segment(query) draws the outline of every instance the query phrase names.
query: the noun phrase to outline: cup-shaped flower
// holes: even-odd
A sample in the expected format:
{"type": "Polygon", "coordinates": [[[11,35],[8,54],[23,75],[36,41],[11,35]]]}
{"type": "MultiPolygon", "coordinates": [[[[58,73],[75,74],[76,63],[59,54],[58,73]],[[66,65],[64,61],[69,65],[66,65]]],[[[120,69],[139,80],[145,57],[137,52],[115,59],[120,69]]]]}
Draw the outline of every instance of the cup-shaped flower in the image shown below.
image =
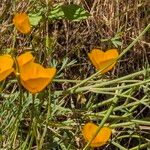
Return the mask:
{"type": "Polygon", "coordinates": [[[94,49],[89,53],[88,54],[88,55],[92,63],[95,67],[98,70],[102,70],[101,73],[103,74],[109,71],[115,66],[116,62],[117,59],[119,55],[117,49],[112,49],[108,50],[105,52],[101,51],[103,50],[98,49],[94,49]]]}
{"type": "MultiPolygon", "coordinates": [[[[102,127],[95,138],[93,140],[90,145],[92,147],[99,147],[105,145],[110,138],[111,134],[111,129],[108,127],[102,127]]],[[[90,123],[86,123],[83,127],[82,132],[83,136],[88,143],[93,137],[97,131],[99,127],[93,123],[89,122],[90,123]]]]}
{"type": "Polygon", "coordinates": [[[11,56],[7,54],[6,54],[2,56],[0,56],[0,81],[4,80],[4,79],[12,73],[14,69],[13,68],[13,64],[14,62],[11,56]]]}
{"type": "Polygon", "coordinates": [[[30,92],[33,94],[34,94],[43,90],[52,80],[56,73],[56,68],[45,68],[39,64],[35,63],[32,60],[31,62],[19,67],[20,71],[20,78],[21,82],[24,87],[25,88],[30,92]]]}
{"type": "Polygon", "coordinates": [[[28,63],[33,62],[35,58],[33,56],[31,53],[32,52],[27,52],[23,54],[21,54],[18,58],[17,56],[18,65],[21,66],[22,66],[28,63]]]}
{"type": "Polygon", "coordinates": [[[13,17],[13,22],[17,30],[24,34],[26,34],[30,32],[31,30],[31,25],[30,24],[28,15],[25,13],[21,13],[19,14],[15,14],[14,19],[13,17]]]}

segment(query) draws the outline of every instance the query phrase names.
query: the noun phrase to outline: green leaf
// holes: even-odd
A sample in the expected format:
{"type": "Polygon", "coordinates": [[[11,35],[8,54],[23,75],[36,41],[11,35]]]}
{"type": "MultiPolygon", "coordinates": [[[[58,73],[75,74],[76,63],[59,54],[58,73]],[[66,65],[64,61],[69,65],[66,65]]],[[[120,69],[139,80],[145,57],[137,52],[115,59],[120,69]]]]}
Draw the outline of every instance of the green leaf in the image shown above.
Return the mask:
{"type": "Polygon", "coordinates": [[[65,18],[72,21],[78,21],[83,20],[89,18],[87,17],[91,15],[85,10],[85,9],[78,5],[74,4],[63,5],[62,3],[58,3],[60,4],[55,4],[50,12],[49,16],[47,17],[52,20],[59,19],[63,19],[65,18]]]}
{"type": "Polygon", "coordinates": [[[120,41],[116,41],[116,43],[117,45],[122,46],[122,42],[120,41]]]}
{"type": "Polygon", "coordinates": [[[37,26],[42,18],[42,16],[41,15],[36,13],[37,14],[29,14],[29,20],[31,25],[33,26],[37,26]]]}
{"type": "Polygon", "coordinates": [[[74,21],[78,21],[82,20],[87,19],[90,15],[85,9],[78,5],[74,4],[71,4],[67,5],[63,5],[61,6],[62,10],[64,13],[65,18],[67,18],[69,20],[74,21]]]}
{"type": "Polygon", "coordinates": [[[120,41],[116,41],[118,40],[114,41],[113,39],[112,43],[116,46],[115,47],[121,46],[122,44],[122,42],[120,41]]]}
{"type": "Polygon", "coordinates": [[[61,5],[62,7],[62,3],[58,3],[60,4],[55,4],[50,12],[49,16],[47,17],[52,20],[59,19],[65,18],[63,17],[65,16],[63,11],[62,10],[61,5]]]}

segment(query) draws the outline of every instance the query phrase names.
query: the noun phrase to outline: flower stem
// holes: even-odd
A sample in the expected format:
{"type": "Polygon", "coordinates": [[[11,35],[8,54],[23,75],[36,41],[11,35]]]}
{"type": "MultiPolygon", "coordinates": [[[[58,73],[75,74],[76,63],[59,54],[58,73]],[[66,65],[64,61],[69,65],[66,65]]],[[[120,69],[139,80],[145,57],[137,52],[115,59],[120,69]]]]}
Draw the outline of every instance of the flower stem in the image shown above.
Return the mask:
{"type": "Polygon", "coordinates": [[[49,86],[49,96],[47,106],[47,113],[46,120],[46,124],[43,131],[43,134],[42,134],[40,142],[39,147],[40,150],[42,149],[42,146],[44,142],[44,138],[46,134],[48,125],[49,117],[51,114],[51,90],[49,86]]]}

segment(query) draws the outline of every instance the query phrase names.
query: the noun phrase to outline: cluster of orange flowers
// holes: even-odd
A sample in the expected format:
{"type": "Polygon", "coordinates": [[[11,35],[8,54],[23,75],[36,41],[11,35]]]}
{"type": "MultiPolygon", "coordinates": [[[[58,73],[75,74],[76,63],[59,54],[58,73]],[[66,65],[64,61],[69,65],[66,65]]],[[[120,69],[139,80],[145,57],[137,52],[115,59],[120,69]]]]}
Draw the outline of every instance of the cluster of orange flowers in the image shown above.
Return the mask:
{"type": "Polygon", "coordinates": [[[3,80],[13,72],[16,74],[20,74],[19,76],[20,81],[24,88],[25,88],[29,91],[34,94],[41,91],[42,90],[50,83],[56,73],[56,68],[45,68],[39,64],[34,62],[35,59],[31,53],[32,52],[27,52],[23,54],[16,58],[17,61],[16,66],[17,69],[17,66],[19,71],[18,73],[13,67],[14,63],[13,57],[12,59],[11,55],[6,54],[2,56],[0,56],[0,81],[2,81],[3,80]],[[18,66],[17,65],[18,63],[18,66]]]}
{"type": "MultiPolygon", "coordinates": [[[[23,54],[16,58],[19,70],[19,78],[23,87],[29,91],[34,94],[35,93],[39,92],[45,88],[52,80],[56,73],[56,68],[45,68],[39,64],[34,62],[35,59],[31,53],[32,52],[27,52],[23,54]]],[[[88,55],[92,63],[99,72],[100,69],[101,74],[103,74],[111,70],[115,65],[119,54],[118,53],[117,49],[111,49],[105,52],[99,49],[93,49],[88,55]]],[[[14,63],[13,59],[10,55],[6,54],[2,56],[0,56],[0,81],[4,80],[5,78],[13,72],[17,73],[13,67],[14,63]]],[[[22,13],[20,14],[16,14],[13,19],[13,22],[17,30],[24,34],[28,34],[31,30],[31,26],[30,24],[28,15],[26,13],[22,13]]],[[[111,129],[108,127],[102,127],[98,134],[97,135],[93,140],[90,145],[92,147],[98,147],[103,145],[107,143],[107,142],[110,138],[111,134],[111,129]]],[[[85,124],[82,130],[82,133],[84,137],[87,142],[90,141],[98,129],[98,126],[92,123],[89,123],[85,124]]]]}

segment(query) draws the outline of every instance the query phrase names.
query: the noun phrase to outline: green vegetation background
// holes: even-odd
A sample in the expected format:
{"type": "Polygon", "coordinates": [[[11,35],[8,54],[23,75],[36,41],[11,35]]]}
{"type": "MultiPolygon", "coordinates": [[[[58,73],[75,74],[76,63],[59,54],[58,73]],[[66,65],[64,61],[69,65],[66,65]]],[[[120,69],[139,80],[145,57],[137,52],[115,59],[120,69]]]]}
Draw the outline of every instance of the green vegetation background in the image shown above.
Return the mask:
{"type": "Polygon", "coordinates": [[[25,51],[32,51],[36,57],[36,61],[46,66],[56,66],[58,70],[57,75],[52,83],[47,89],[40,93],[33,96],[24,90],[21,95],[17,82],[13,77],[0,84],[1,88],[0,99],[0,149],[7,149],[5,150],[18,149],[67,150],[77,150],[88,149],[81,133],[82,126],[87,122],[92,121],[98,124],[105,123],[109,124],[113,131],[110,141],[103,147],[96,149],[115,150],[119,149],[124,150],[131,149],[129,150],[148,149],[150,141],[150,82],[150,42],[149,29],[150,13],[148,0],[78,0],[70,1],[26,0],[22,1],[18,0],[4,0],[0,5],[0,54],[7,53],[13,50],[13,55],[18,55],[25,51]],[[119,60],[115,68],[110,72],[102,76],[91,76],[96,72],[88,58],[87,53],[94,48],[98,48],[105,50],[112,48],[117,48],[120,54],[128,48],[126,52],[119,60]],[[16,12],[27,12],[33,25],[31,34],[27,35],[17,34],[12,23],[12,18],[16,12]],[[63,4],[77,4],[85,10],[84,15],[79,17],[79,19],[73,18],[69,14],[72,12],[67,11],[64,19],[62,12],[58,9],[60,1],[63,4]],[[142,35],[137,39],[144,29],[146,29],[142,35]],[[54,6],[59,10],[53,10],[54,6]],[[108,113],[109,108],[113,109],[108,113]]]}

